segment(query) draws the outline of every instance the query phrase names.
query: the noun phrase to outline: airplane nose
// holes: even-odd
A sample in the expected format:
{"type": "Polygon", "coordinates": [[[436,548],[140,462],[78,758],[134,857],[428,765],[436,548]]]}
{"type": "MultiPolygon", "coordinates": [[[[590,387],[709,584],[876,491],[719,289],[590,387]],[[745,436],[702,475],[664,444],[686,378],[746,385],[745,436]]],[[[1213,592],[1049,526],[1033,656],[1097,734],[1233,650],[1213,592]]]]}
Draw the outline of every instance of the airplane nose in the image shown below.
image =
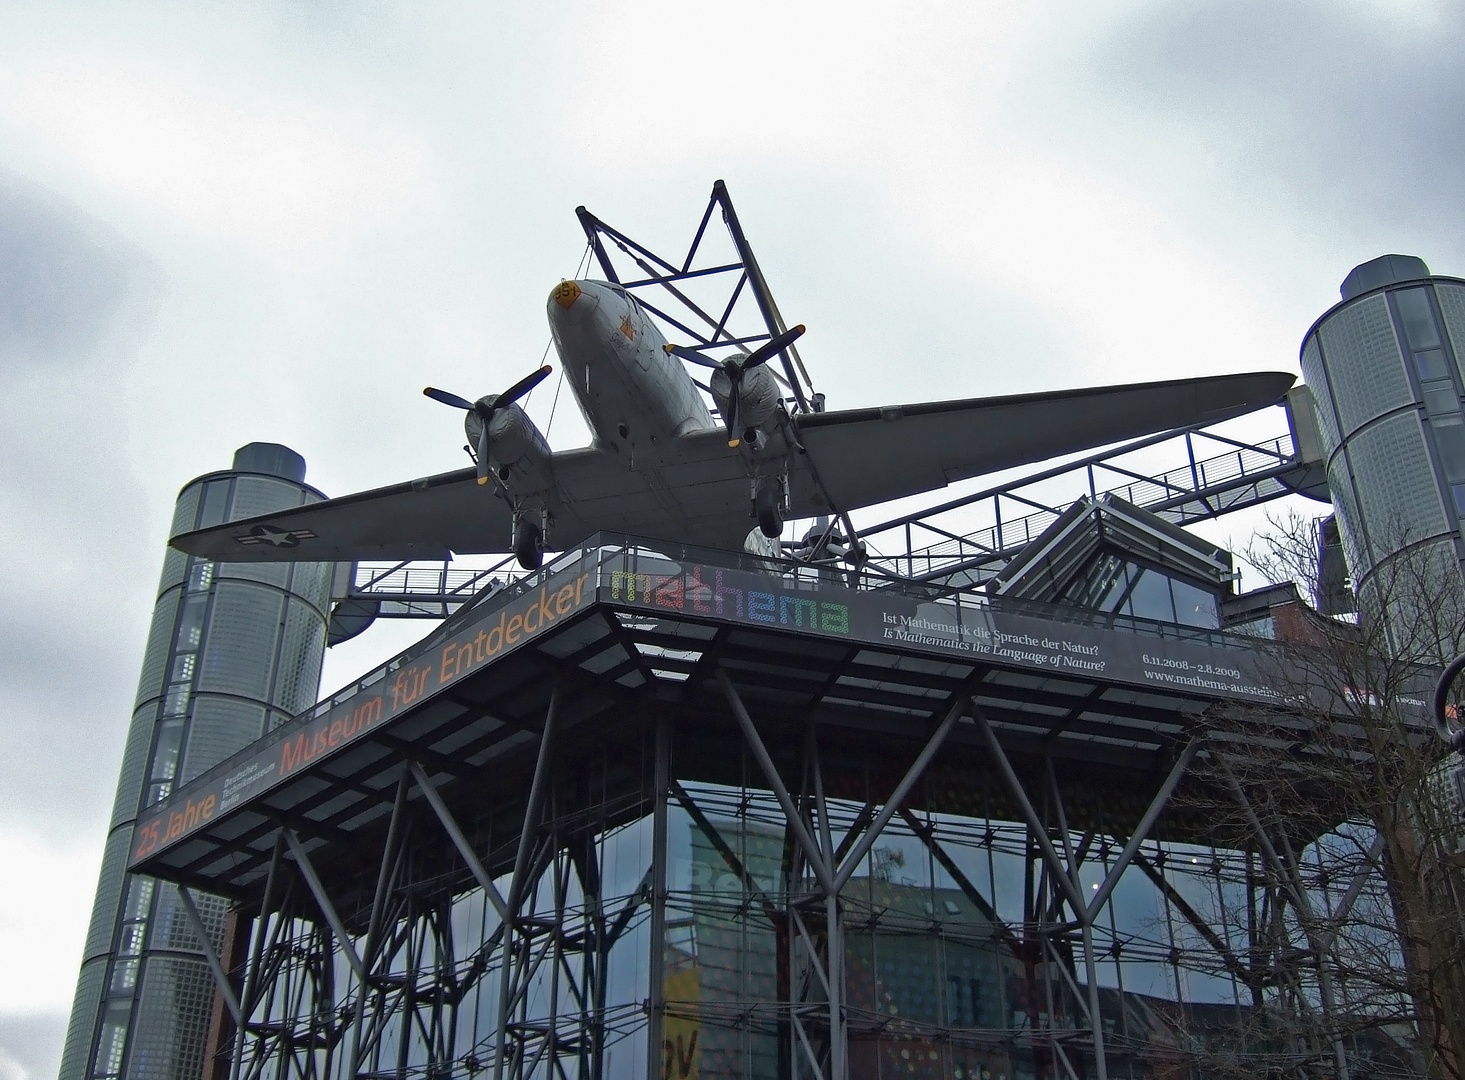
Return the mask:
{"type": "Polygon", "coordinates": [[[551,290],[550,298],[561,307],[567,310],[577,301],[582,294],[582,290],[576,282],[571,280],[564,280],[557,285],[551,290]]]}

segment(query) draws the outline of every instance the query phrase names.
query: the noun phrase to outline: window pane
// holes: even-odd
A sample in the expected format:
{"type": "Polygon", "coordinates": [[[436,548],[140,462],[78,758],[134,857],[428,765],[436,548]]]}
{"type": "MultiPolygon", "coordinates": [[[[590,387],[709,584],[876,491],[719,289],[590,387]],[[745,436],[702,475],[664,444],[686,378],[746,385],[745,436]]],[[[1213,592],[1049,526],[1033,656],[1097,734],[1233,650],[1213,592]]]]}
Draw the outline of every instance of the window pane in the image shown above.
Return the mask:
{"type": "Polygon", "coordinates": [[[1434,422],[1433,426],[1442,464],[1447,477],[1451,480],[1465,481],[1465,427],[1457,418],[1452,421],[1442,420],[1434,422]]]}
{"type": "Polygon", "coordinates": [[[1062,599],[1077,606],[1109,610],[1112,597],[1116,590],[1122,593],[1127,586],[1123,563],[1111,553],[1101,553],[1092,559],[1083,572],[1067,585],[1062,599]]]}
{"type": "Polygon", "coordinates": [[[182,719],[169,719],[163,721],[159,726],[156,745],[149,777],[154,781],[165,780],[176,778],[184,725],[182,719]]]}
{"type": "Polygon", "coordinates": [[[1119,560],[1116,556],[1106,554],[1104,568],[1106,572],[1104,579],[1095,578],[1095,585],[1102,581],[1107,583],[1107,587],[1095,606],[1104,611],[1128,613],[1127,597],[1136,572],[1136,568],[1119,560]]]}
{"type": "Polygon", "coordinates": [[[1414,361],[1418,375],[1421,380],[1436,380],[1448,378],[1448,372],[1442,351],[1437,348],[1430,350],[1414,353],[1414,361]]]}
{"type": "Polygon", "coordinates": [[[214,573],[214,564],[206,560],[198,559],[192,559],[188,576],[188,591],[192,592],[205,591],[213,581],[214,573]]]}
{"type": "Polygon", "coordinates": [[[1219,621],[1216,599],[1211,593],[1185,581],[1172,579],[1177,622],[1185,625],[1208,628],[1219,628],[1219,621]]]}
{"type": "Polygon", "coordinates": [[[153,892],[153,880],[145,878],[129,877],[126,911],[126,918],[130,920],[137,920],[145,918],[148,911],[153,892]]]}
{"type": "Polygon", "coordinates": [[[198,528],[206,528],[222,523],[225,517],[229,493],[230,480],[217,480],[209,482],[206,486],[199,521],[198,528]]]}
{"type": "Polygon", "coordinates": [[[180,682],[190,680],[193,676],[197,659],[197,653],[189,652],[176,654],[170,678],[173,682],[180,682]]]}
{"type": "Polygon", "coordinates": [[[1459,399],[1452,383],[1446,380],[1424,384],[1423,397],[1427,412],[1432,416],[1456,415],[1459,411],[1459,399]]]}
{"type": "Polygon", "coordinates": [[[1394,293],[1395,299],[1408,342],[1415,349],[1427,349],[1440,347],[1440,338],[1424,287],[1394,293]]]}
{"type": "Polygon", "coordinates": [[[126,959],[118,961],[113,970],[110,992],[114,994],[129,992],[136,986],[139,962],[135,959],[126,959]]]}
{"type": "Polygon", "coordinates": [[[1131,613],[1137,617],[1166,622],[1175,622],[1176,618],[1170,590],[1170,579],[1155,571],[1144,569],[1131,595],[1131,613]]]}
{"type": "Polygon", "coordinates": [[[208,599],[206,595],[189,595],[184,601],[180,615],[177,639],[177,647],[179,651],[196,651],[202,642],[202,634],[208,599]]]}
{"type": "Polygon", "coordinates": [[[166,717],[182,717],[186,715],[189,701],[191,697],[191,685],[187,683],[170,684],[164,696],[162,715],[166,717]]]}

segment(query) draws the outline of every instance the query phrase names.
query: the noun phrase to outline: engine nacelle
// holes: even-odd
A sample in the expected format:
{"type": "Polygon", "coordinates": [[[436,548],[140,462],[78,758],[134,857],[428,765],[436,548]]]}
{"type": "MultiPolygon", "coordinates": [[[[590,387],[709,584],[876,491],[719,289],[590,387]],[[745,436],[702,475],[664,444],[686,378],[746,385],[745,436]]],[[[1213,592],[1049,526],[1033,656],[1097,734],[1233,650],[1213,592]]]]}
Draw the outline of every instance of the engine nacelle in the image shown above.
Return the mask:
{"type": "MultiPolygon", "coordinates": [[[[745,430],[762,428],[776,419],[782,395],[773,372],[764,364],[744,372],[741,381],[741,425],[745,430]]],[[[709,385],[720,414],[725,417],[729,414],[731,399],[731,381],[725,371],[718,369],[712,373],[709,385]]]]}
{"type": "MultiPolygon", "coordinates": [[[[516,403],[496,408],[490,422],[488,447],[491,470],[506,489],[518,496],[548,491],[553,485],[552,452],[546,439],[529,417],[516,403]]],[[[483,423],[477,413],[469,412],[464,423],[470,446],[478,446],[483,423]]]]}

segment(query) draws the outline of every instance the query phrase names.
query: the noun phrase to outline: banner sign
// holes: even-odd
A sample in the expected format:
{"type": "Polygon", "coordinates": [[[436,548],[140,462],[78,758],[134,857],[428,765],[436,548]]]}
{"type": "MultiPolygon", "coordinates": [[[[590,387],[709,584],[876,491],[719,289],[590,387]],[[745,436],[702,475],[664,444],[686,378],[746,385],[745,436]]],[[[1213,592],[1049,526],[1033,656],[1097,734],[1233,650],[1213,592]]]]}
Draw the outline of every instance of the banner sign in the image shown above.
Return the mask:
{"type": "Polygon", "coordinates": [[[348,745],[597,601],[662,615],[711,619],[935,656],[1207,698],[1283,703],[1284,695],[1268,684],[1279,658],[1263,641],[1224,640],[1199,629],[1189,638],[1184,627],[1165,628],[1175,637],[1160,637],[1126,628],[1089,625],[994,609],[970,594],[922,600],[896,589],[857,590],[845,587],[840,570],[809,568],[761,573],[672,560],[620,549],[593,551],[498,607],[488,605],[444,639],[413,649],[377,680],[350,697],[288,723],[190,783],[176,797],[142,815],[134,833],[130,865],[134,865],[348,745]]]}
{"type": "Polygon", "coordinates": [[[833,584],[840,570],[801,570],[791,574],[761,574],[643,557],[601,567],[601,599],[662,613],[700,616],[944,656],[953,660],[978,661],[1056,675],[1074,675],[1199,696],[1280,702],[1284,696],[1266,684],[1263,644],[1222,642],[1198,629],[1194,638],[1162,638],[1123,628],[1105,628],[994,610],[970,596],[921,601],[894,589],[856,591],[833,584]]]}
{"type": "Polygon", "coordinates": [[[180,840],[217,817],[267,791],[313,762],[326,758],[434,694],[473,674],[482,666],[528,642],[595,600],[594,572],[582,559],[544,579],[537,587],[497,608],[488,605],[482,615],[441,642],[407,660],[365,689],[319,713],[295,719],[185,786],[183,806],[173,806],[173,799],[144,813],[135,827],[130,866],[180,840]]]}

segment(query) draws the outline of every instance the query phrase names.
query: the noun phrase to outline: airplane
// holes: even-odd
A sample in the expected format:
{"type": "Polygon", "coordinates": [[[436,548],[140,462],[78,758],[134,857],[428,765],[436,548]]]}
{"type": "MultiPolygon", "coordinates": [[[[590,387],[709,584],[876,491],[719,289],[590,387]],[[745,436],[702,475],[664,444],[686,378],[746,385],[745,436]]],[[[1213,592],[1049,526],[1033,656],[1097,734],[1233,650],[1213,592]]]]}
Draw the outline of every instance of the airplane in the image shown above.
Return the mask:
{"type": "Polygon", "coordinates": [[[834,516],[849,525],[849,511],[936,489],[957,481],[1152,433],[1228,419],[1280,401],[1296,378],[1288,373],[1262,372],[837,411],[789,411],[768,360],[786,350],[804,327],[774,335],[754,350],[713,359],[706,350],[671,344],[634,296],[617,283],[567,279],[554,286],[546,303],[553,343],[594,438],[588,447],[556,452],[516,401],[550,374],[546,365],[503,393],[471,401],[429,386],[425,395],[463,411],[473,466],[178,535],[171,544],[188,553],[224,562],[291,561],[445,560],[455,555],[512,552],[524,569],[537,569],[545,549],[564,550],[603,530],[698,546],[776,554],[785,520],[834,516]],[[708,384],[722,422],[715,419],[682,360],[713,369],[708,384]]]}

